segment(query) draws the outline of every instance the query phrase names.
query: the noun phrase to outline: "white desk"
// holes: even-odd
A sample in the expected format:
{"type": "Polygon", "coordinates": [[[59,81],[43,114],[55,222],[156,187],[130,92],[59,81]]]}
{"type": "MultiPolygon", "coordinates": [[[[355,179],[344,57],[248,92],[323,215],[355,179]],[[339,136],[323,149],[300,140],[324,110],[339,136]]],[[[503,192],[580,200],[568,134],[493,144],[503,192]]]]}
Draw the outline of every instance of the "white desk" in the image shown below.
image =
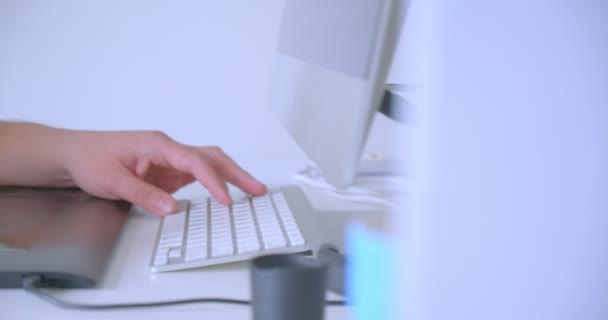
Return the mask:
{"type": "MultiPolygon", "coordinates": [[[[109,266],[108,273],[98,288],[60,291],[53,292],[56,296],[69,301],[94,304],[159,301],[200,297],[226,297],[240,299],[250,299],[249,276],[248,263],[242,262],[169,273],[152,274],[147,269],[159,218],[134,208],[129,217],[109,266]]],[[[104,311],[75,311],[61,309],[27,293],[20,289],[2,289],[0,293],[0,319],[31,319],[42,316],[46,319],[131,319],[135,317],[149,319],[251,319],[251,307],[222,304],[195,304],[167,307],[143,308],[128,310],[104,311]]],[[[255,167],[253,174],[270,185],[284,184],[290,180],[290,172],[301,166],[296,163],[283,163],[255,167]]],[[[363,210],[358,213],[365,214],[370,208],[349,204],[324,196],[313,190],[305,189],[312,203],[317,209],[326,210],[345,208],[349,210],[363,210]]],[[[326,307],[326,319],[348,319],[349,307],[326,307]]],[[[197,195],[204,191],[200,186],[194,185],[181,190],[175,197],[185,198],[197,195]]],[[[332,223],[326,224],[331,228],[340,227],[341,216],[332,223]]],[[[337,299],[342,297],[329,293],[328,298],[337,299]]],[[[332,214],[325,211],[319,214],[332,214]]]]}

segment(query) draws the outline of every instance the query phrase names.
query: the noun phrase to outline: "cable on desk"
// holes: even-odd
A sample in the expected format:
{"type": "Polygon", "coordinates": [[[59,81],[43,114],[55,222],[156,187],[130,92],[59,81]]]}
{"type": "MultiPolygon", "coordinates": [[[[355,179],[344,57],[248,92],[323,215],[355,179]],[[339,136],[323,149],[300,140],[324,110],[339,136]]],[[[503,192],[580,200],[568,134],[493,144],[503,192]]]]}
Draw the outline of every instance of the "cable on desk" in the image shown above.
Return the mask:
{"type": "MultiPolygon", "coordinates": [[[[134,308],[157,307],[197,303],[218,303],[225,304],[248,305],[252,304],[250,300],[245,300],[213,297],[207,298],[199,298],[179,300],[136,303],[106,304],[100,304],[96,305],[75,303],[61,300],[51,295],[40,287],[41,281],[41,277],[37,275],[23,277],[23,288],[28,292],[50,303],[62,308],[80,310],[99,310],[122,309],[134,308]]],[[[328,300],[325,305],[334,306],[341,306],[346,305],[346,301],[334,300],[328,300]]]]}

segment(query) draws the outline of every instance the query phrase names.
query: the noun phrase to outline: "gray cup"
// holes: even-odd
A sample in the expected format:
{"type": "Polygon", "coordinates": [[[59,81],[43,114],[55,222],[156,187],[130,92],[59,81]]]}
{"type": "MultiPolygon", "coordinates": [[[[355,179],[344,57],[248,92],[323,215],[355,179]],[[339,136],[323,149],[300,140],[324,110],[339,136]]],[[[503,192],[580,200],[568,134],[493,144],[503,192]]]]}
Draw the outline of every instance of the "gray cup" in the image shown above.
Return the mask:
{"type": "Polygon", "coordinates": [[[327,284],[327,265],[307,257],[296,254],[288,254],[284,255],[272,255],[255,258],[252,262],[251,275],[251,285],[253,305],[253,320],[320,320],[324,318],[325,299],[327,284]]]}

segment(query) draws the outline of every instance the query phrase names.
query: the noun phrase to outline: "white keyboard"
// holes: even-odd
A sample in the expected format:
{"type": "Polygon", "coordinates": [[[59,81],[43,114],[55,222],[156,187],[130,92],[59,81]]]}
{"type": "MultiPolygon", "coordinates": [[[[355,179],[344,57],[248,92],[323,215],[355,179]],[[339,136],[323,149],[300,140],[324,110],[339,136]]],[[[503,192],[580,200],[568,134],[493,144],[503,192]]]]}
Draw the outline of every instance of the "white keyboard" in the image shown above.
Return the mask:
{"type": "Polygon", "coordinates": [[[297,252],[311,249],[282,189],[269,190],[266,196],[236,199],[231,207],[227,207],[210,198],[203,198],[179,201],[178,213],[163,217],[150,265],[150,271],[155,272],[171,271],[250,259],[263,254],[297,252]]]}

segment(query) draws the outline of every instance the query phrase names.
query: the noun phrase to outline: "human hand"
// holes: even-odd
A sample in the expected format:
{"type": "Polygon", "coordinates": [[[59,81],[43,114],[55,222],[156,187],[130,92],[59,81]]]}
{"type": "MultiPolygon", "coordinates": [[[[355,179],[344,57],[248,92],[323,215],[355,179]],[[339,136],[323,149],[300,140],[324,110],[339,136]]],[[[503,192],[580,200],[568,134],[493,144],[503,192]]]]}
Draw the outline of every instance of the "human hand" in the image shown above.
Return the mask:
{"type": "Polygon", "coordinates": [[[236,186],[245,192],[257,196],[266,194],[266,187],[241,168],[218,147],[197,147],[180,144],[161,132],[135,131],[109,132],[73,131],[65,130],[64,137],[69,142],[64,144],[63,157],[66,171],[75,184],[90,194],[107,199],[121,199],[126,200],[158,215],[166,215],[176,211],[176,201],[170,194],[182,187],[195,181],[199,181],[217,201],[225,205],[231,205],[232,201],[228,193],[227,182],[236,186]]]}

